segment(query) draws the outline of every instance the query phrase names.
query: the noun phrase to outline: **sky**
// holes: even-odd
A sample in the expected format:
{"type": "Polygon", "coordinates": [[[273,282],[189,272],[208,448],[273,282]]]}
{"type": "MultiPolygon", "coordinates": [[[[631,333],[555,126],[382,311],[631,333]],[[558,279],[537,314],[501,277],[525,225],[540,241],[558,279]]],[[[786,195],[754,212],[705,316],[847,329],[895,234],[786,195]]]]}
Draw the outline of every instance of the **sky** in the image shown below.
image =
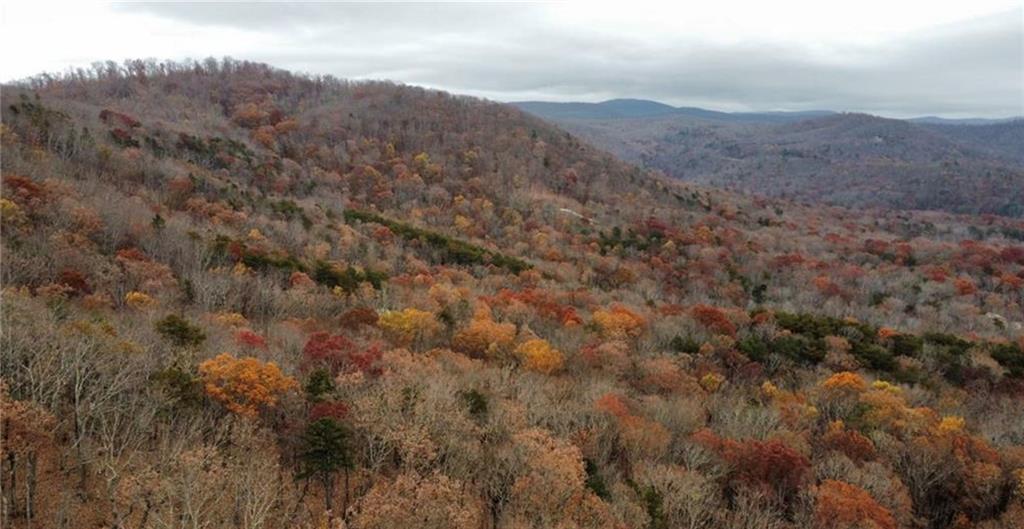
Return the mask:
{"type": "Polygon", "coordinates": [[[401,4],[155,3],[101,4],[82,2],[3,1],[0,22],[0,79],[7,82],[44,72],[59,72],[104,60],[226,57],[258,61],[293,71],[361,79],[386,79],[497,100],[600,101],[615,98],[636,98],[729,111],[827,110],[868,112],[885,116],[1004,117],[1024,115],[1024,0],[754,0],[575,2],[547,4],[401,4]]]}

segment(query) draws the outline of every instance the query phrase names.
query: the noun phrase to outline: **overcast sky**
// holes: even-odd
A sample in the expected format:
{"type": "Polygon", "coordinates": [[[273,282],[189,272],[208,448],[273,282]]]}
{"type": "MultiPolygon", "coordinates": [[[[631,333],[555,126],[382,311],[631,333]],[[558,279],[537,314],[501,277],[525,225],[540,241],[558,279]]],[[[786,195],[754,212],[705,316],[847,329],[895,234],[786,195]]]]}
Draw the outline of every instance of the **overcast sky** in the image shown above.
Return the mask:
{"type": "Polygon", "coordinates": [[[641,2],[542,4],[383,4],[147,4],[87,5],[83,2],[54,5],[28,1],[3,3],[0,43],[4,81],[109,59],[143,58],[176,59],[228,56],[265,62],[284,69],[350,78],[388,79],[501,100],[599,101],[619,97],[652,99],[672,104],[727,110],[794,110],[825,109],[869,112],[889,116],[1002,117],[1024,114],[1024,0],[759,0],[708,0],[661,5],[641,2]]]}

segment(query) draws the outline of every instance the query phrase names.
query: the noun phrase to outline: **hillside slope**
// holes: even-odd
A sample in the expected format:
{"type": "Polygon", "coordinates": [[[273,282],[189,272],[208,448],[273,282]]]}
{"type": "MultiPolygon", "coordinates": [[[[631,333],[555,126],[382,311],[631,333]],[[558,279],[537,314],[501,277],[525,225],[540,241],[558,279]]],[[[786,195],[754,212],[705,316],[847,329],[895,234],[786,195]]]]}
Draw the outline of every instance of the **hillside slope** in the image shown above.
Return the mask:
{"type": "Polygon", "coordinates": [[[940,210],[973,214],[997,214],[1018,217],[1024,215],[1024,164],[1019,147],[1024,121],[979,125],[942,125],[920,124],[859,114],[840,114],[780,123],[742,121],[728,113],[723,116],[668,114],[622,118],[600,118],[580,119],[549,112],[539,113],[590,142],[622,157],[684,180],[760,194],[853,207],[940,210]]]}
{"type": "Polygon", "coordinates": [[[50,77],[2,90],[2,341],[0,351],[4,527],[490,528],[834,528],[836,520],[885,528],[1016,527],[1024,517],[1024,223],[1009,218],[860,211],[745,196],[671,180],[624,163],[513,107],[408,86],[299,76],[258,64],[210,60],[200,63],[112,63],[105,74],[50,77]]]}

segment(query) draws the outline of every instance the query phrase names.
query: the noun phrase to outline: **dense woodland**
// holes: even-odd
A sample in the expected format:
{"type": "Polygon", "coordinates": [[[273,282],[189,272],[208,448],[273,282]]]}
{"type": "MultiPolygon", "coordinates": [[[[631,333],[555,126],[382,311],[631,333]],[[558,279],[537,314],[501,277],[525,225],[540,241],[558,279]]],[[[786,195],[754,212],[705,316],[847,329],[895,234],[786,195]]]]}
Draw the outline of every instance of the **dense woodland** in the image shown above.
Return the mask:
{"type": "Polygon", "coordinates": [[[1024,527],[1024,221],[1009,217],[890,211],[867,212],[740,195],[672,180],[629,165],[514,107],[407,86],[295,75],[260,64],[211,60],[182,64],[135,61],[35,79],[3,89],[2,180],[1,526],[25,528],[448,528],[1005,529],[1024,527]]]}
{"type": "Polygon", "coordinates": [[[933,124],[882,118],[864,114],[836,114],[807,117],[802,113],[730,114],[705,111],[684,113],[669,106],[671,113],[616,117],[576,117],[570,104],[551,103],[547,106],[523,105],[527,108],[623,158],[691,182],[776,197],[862,208],[941,210],[959,213],[1024,217],[1024,119],[977,125],[933,124]]]}

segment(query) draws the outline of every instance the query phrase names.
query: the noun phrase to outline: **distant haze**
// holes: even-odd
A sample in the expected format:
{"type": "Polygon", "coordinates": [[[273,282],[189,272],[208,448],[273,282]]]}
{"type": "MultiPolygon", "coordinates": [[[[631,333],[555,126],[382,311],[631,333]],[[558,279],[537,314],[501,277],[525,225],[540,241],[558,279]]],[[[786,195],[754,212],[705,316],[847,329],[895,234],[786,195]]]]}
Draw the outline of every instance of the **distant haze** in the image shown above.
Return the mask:
{"type": "Polygon", "coordinates": [[[1024,114],[1024,7],[1020,0],[830,2],[794,0],[761,3],[721,0],[714,2],[681,2],[669,7],[641,2],[544,4],[384,4],[192,4],[48,5],[28,2],[3,4],[0,43],[6,51],[1,79],[8,81],[47,71],[89,66],[93,61],[133,58],[179,59],[229,56],[268,63],[286,69],[351,78],[388,79],[504,101],[598,101],[626,97],[728,111],[858,111],[893,117],[999,118],[1024,114]]]}

